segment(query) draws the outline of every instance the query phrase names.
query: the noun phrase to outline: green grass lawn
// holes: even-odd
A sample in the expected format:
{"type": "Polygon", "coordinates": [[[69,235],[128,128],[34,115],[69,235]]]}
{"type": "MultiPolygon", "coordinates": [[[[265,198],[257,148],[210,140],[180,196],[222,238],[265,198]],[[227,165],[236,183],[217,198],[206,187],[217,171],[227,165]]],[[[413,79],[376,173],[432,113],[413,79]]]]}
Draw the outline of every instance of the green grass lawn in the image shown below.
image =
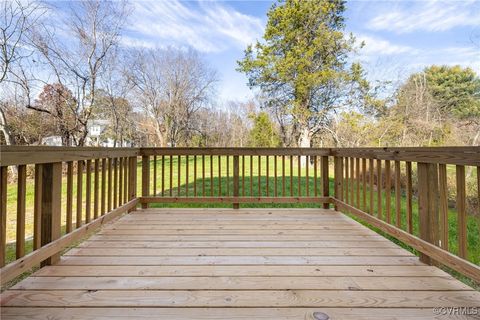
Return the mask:
{"type": "MultiPolygon", "coordinates": [[[[188,162],[188,185],[186,177],[187,162],[185,156],[179,161],[178,157],[173,157],[170,163],[170,157],[165,157],[164,166],[166,173],[163,179],[164,196],[175,196],[184,197],[201,196],[220,195],[224,196],[233,195],[233,157],[229,157],[229,174],[227,178],[227,158],[205,156],[205,177],[202,176],[202,160],[199,155],[196,160],[197,166],[197,175],[194,183],[194,158],[190,156],[188,162]],[[172,182],[170,186],[169,167],[172,166],[172,182]],[[213,175],[210,175],[211,162],[213,166],[213,175]],[[220,160],[220,173],[217,167],[220,160]],[[196,185],[196,194],[194,194],[194,184],[196,185]],[[181,174],[178,181],[179,169],[181,174]]],[[[245,178],[240,177],[240,196],[267,196],[267,164],[264,156],[260,163],[261,170],[258,172],[258,158],[254,156],[252,164],[253,170],[250,174],[250,156],[245,156],[245,178]]],[[[12,183],[8,185],[7,208],[7,261],[15,261],[16,208],[17,185],[12,183]]],[[[285,195],[306,196],[306,188],[307,180],[305,167],[298,173],[297,161],[293,165],[293,171],[291,171],[289,157],[286,157],[285,177],[285,195]]],[[[479,216],[468,216],[467,222],[468,248],[468,260],[480,266],[480,223],[479,216]]],[[[31,252],[32,248],[34,187],[33,180],[28,180],[26,194],[26,253],[31,252]]],[[[457,214],[455,208],[449,208],[449,248],[452,253],[458,253],[457,238],[457,214]]],[[[162,162],[161,157],[157,157],[157,177],[153,178],[154,166],[153,159],[150,163],[150,194],[153,195],[155,181],[157,195],[162,196],[162,162]]],[[[174,203],[170,204],[151,204],[150,207],[232,207],[228,204],[189,204],[174,203]]],[[[321,204],[242,204],[241,207],[321,207],[321,204]]],[[[274,166],[274,157],[269,157],[268,196],[274,196],[275,189],[274,166]]],[[[282,177],[282,158],[277,157],[277,196],[282,196],[283,190],[282,177]]],[[[418,236],[418,202],[414,197],[413,202],[413,234],[418,236]]],[[[64,176],[62,188],[62,217],[63,233],[65,232],[66,180],[64,176]]],[[[401,204],[401,223],[402,229],[406,230],[406,198],[402,193],[401,204]]],[[[314,196],[315,186],[313,165],[309,169],[308,183],[310,196],[314,196]]],[[[141,160],[137,165],[137,195],[141,195],[141,160]]],[[[391,223],[395,225],[395,199],[393,191],[390,196],[391,202],[391,223]]],[[[76,197],[77,191],[76,178],[74,176],[73,189],[74,193],[73,210],[73,222],[75,227],[76,197]]],[[[317,190],[319,197],[322,193],[320,174],[320,165],[318,165],[317,176],[317,190]]],[[[86,179],[84,173],[83,182],[83,214],[85,217],[85,204],[86,179]]],[[[333,195],[333,168],[330,168],[330,195],[333,195]]],[[[377,216],[377,192],[374,188],[373,205],[377,216]]],[[[383,217],[385,217],[385,192],[382,199],[383,217]]],[[[243,171],[243,160],[240,156],[240,176],[243,171]]],[[[369,205],[369,190],[367,185],[367,209],[369,205]]],[[[92,171],[92,194],[93,192],[93,169],[92,171]]],[[[473,286],[467,279],[461,279],[473,286]]],[[[387,236],[391,240],[401,244],[394,239],[387,236]]],[[[416,251],[407,247],[411,252],[416,251]]],[[[360,185],[361,196],[363,191],[360,185]]],[[[91,209],[93,217],[93,204],[91,209]]]]}

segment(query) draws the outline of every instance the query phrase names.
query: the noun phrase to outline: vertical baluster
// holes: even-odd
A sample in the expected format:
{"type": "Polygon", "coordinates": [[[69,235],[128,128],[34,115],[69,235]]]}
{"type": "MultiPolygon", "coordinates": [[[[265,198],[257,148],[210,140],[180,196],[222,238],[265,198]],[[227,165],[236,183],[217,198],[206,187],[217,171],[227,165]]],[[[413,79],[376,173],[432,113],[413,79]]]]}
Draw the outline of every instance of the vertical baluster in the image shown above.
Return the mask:
{"type": "Polygon", "coordinates": [[[285,168],[285,155],[282,155],[282,197],[285,197],[286,195],[286,190],[285,168]]]}
{"type": "Polygon", "coordinates": [[[162,155],[161,164],[161,196],[164,197],[165,195],[165,155],[162,155]]]}
{"type": "Polygon", "coordinates": [[[400,177],[401,179],[400,170],[400,164],[399,160],[394,162],[395,168],[395,191],[396,211],[396,226],[400,228],[401,228],[401,187],[400,182],[401,184],[400,177]]]}
{"type": "Polygon", "coordinates": [[[82,213],[83,201],[82,197],[83,191],[83,162],[84,161],[80,160],[77,163],[77,193],[76,214],[76,227],[79,228],[82,224],[83,223],[82,218],[82,213]]]}
{"type": "Polygon", "coordinates": [[[447,166],[444,164],[439,164],[438,168],[439,170],[439,202],[440,218],[439,216],[440,224],[440,245],[443,249],[448,250],[448,196],[447,173],[447,166]]]}
{"type": "Polygon", "coordinates": [[[345,176],[344,183],[344,189],[343,187],[345,194],[345,202],[348,203],[349,203],[349,159],[350,158],[346,157],[344,159],[344,178],[345,176]]]}
{"type": "Polygon", "coordinates": [[[242,196],[245,197],[245,169],[246,165],[245,160],[245,155],[242,155],[242,196]]]}
{"type": "Polygon", "coordinates": [[[113,186],[112,179],[112,170],[113,160],[112,158],[108,158],[108,176],[107,195],[107,210],[109,213],[112,209],[112,190],[113,186]]]}
{"type": "Polygon", "coordinates": [[[229,174],[230,176],[229,169],[230,164],[229,166],[230,159],[229,161],[229,157],[227,154],[226,159],[226,192],[227,198],[230,194],[230,183],[229,174]]]}
{"type": "Polygon", "coordinates": [[[277,189],[277,159],[277,155],[275,155],[274,158],[274,197],[276,197],[278,196],[277,189]]]}
{"type": "Polygon", "coordinates": [[[391,203],[391,171],[390,160],[386,160],[385,163],[385,171],[386,179],[385,177],[386,182],[385,189],[386,189],[385,198],[386,219],[387,223],[391,223],[391,209],[390,211],[391,203]]]}
{"type": "Polygon", "coordinates": [[[290,196],[292,197],[294,196],[293,183],[293,155],[291,155],[290,158],[290,196]]]}
{"type": "Polygon", "coordinates": [[[367,212],[367,203],[366,205],[367,194],[366,189],[367,191],[367,184],[366,186],[367,178],[366,179],[367,171],[367,160],[368,159],[364,158],[362,160],[362,207],[364,212],[367,212]]]}
{"type": "Polygon", "coordinates": [[[158,156],[154,155],[153,160],[153,196],[157,196],[157,157],[158,156]]]}
{"type": "MultiPolygon", "coordinates": [[[[343,167],[343,158],[341,157],[334,157],[334,195],[337,200],[342,201],[343,201],[343,185],[344,181],[343,176],[344,172],[343,167]]],[[[335,210],[338,210],[338,206],[336,204],[335,206],[335,210]]]]}
{"type": "Polygon", "coordinates": [[[369,205],[369,212],[372,216],[374,212],[374,159],[369,159],[369,196],[370,200],[369,205]]]}
{"type": "MultiPolygon", "coordinates": [[[[239,195],[239,157],[238,155],[234,155],[233,160],[233,195],[234,197],[238,197],[239,195]]],[[[233,209],[239,209],[239,203],[233,203],[233,209]]]]}
{"type": "Polygon", "coordinates": [[[101,215],[104,215],[106,212],[106,168],[107,162],[105,158],[102,159],[101,172],[101,194],[100,199],[101,197],[101,202],[100,209],[101,215]]]}
{"type": "Polygon", "coordinates": [[[117,208],[118,200],[118,158],[114,158],[113,161],[113,173],[114,177],[113,188],[113,209],[117,208]]]}
{"type": "Polygon", "coordinates": [[[170,155],[169,160],[169,196],[172,197],[173,195],[173,155],[170,155]]]}
{"type": "Polygon", "coordinates": [[[87,160],[86,169],[86,198],[85,196],[86,204],[86,223],[89,223],[91,220],[91,160],[87,160]]]}
{"type": "Polygon", "coordinates": [[[314,196],[317,197],[318,195],[318,191],[317,174],[317,156],[313,156],[314,166],[314,196]]]}
{"type": "MultiPolygon", "coordinates": [[[[72,218],[73,192],[73,161],[68,161],[67,164],[67,179],[66,202],[66,233],[70,233],[73,229],[72,218]]],[[[34,214],[40,218],[41,201],[38,207],[39,212],[34,214]]],[[[34,243],[41,244],[40,243],[40,237],[38,236],[37,239],[34,235],[34,239],[38,241],[38,243],[35,240],[34,243]]],[[[41,193],[41,183],[42,182],[38,183],[38,187],[41,193]]],[[[37,172],[37,167],[41,170],[42,167],[40,165],[36,165],[36,170],[37,172]]],[[[39,236],[41,231],[38,229],[38,234],[39,236]]],[[[37,249],[39,247],[34,246],[34,249],[37,249]]],[[[41,178],[41,172],[38,177],[41,178]]],[[[37,182],[35,182],[35,186],[37,187],[37,182]]],[[[41,200],[41,194],[38,199],[41,200]]]]}
{"type": "Polygon", "coordinates": [[[128,199],[128,181],[129,173],[130,169],[128,165],[128,158],[125,157],[123,161],[123,176],[124,174],[123,183],[123,203],[127,203],[128,199]]]}
{"type": "Polygon", "coordinates": [[[269,157],[267,154],[266,159],[266,197],[269,197],[269,157]]]}
{"type": "Polygon", "coordinates": [[[23,257],[25,254],[25,229],[26,193],[26,165],[19,165],[17,170],[17,213],[16,236],[16,259],[23,257]]]}
{"type": "Polygon", "coordinates": [[[298,156],[297,159],[297,171],[298,187],[298,192],[297,196],[301,197],[302,196],[301,187],[301,156],[298,156]]]}
{"type": "Polygon", "coordinates": [[[355,176],[354,167],[355,163],[354,162],[354,158],[350,158],[350,203],[353,207],[355,203],[355,195],[354,188],[355,176]]]}
{"type": "Polygon", "coordinates": [[[218,155],[218,196],[220,197],[222,194],[222,181],[221,164],[221,157],[222,156],[218,155]]]}
{"type": "Polygon", "coordinates": [[[7,213],[7,177],[8,167],[3,165],[0,169],[0,216],[1,220],[0,227],[0,267],[3,267],[5,265],[6,257],[6,235],[7,213]]]}
{"type": "Polygon", "coordinates": [[[124,183],[123,185],[124,169],[124,158],[120,157],[122,158],[119,158],[119,163],[118,182],[118,191],[117,189],[118,195],[118,201],[117,206],[122,206],[123,192],[124,183]]]}
{"type": "Polygon", "coordinates": [[[355,165],[356,179],[355,177],[356,185],[356,207],[359,208],[360,208],[360,167],[360,158],[355,158],[355,165]]]}
{"type": "Polygon", "coordinates": [[[261,177],[262,173],[261,168],[261,156],[259,156],[257,157],[258,163],[257,169],[258,175],[258,197],[261,197],[261,177]]]}
{"type": "Polygon", "coordinates": [[[306,168],[305,166],[306,176],[305,182],[306,190],[306,195],[308,198],[309,194],[309,172],[310,160],[310,156],[306,155],[308,156],[305,156],[306,168]]]}
{"type": "MultiPolygon", "coordinates": [[[[143,155],[142,158],[142,197],[146,197],[150,196],[149,190],[150,180],[150,163],[149,165],[150,159],[148,155],[143,155]]],[[[142,202],[141,207],[142,205],[142,209],[144,209],[148,208],[148,203],[142,202]]]]}
{"type": "MultiPolygon", "coordinates": [[[[477,201],[479,212],[477,212],[480,217],[480,166],[478,166],[476,167],[477,177],[477,201]]],[[[479,232],[480,234],[480,230],[478,230],[479,232]]]]}
{"type": "Polygon", "coordinates": [[[197,197],[197,157],[198,156],[194,155],[194,175],[193,179],[194,179],[193,185],[193,189],[194,197],[197,197]]]}
{"type": "Polygon", "coordinates": [[[210,196],[213,197],[214,193],[214,185],[213,168],[213,155],[210,155],[210,196]]]}
{"type": "Polygon", "coordinates": [[[205,166],[205,155],[202,155],[202,196],[205,197],[205,166]]]}
{"type": "Polygon", "coordinates": [[[253,157],[254,156],[250,155],[250,196],[253,197],[253,157]]]}
{"type": "MultiPolygon", "coordinates": [[[[329,157],[327,156],[322,156],[321,159],[322,162],[321,167],[322,185],[322,189],[323,197],[329,198],[328,197],[330,196],[329,179],[329,157]]],[[[329,209],[330,206],[329,203],[324,203],[323,206],[324,209],[329,209]]]]}
{"type": "Polygon", "coordinates": [[[185,189],[186,193],[185,196],[188,197],[189,195],[189,157],[187,154],[185,157],[186,166],[185,175],[185,189]]]}
{"type": "Polygon", "coordinates": [[[94,215],[94,219],[98,218],[99,208],[99,159],[95,159],[94,162],[94,211],[93,209],[94,215]]]}
{"type": "MultiPolygon", "coordinates": [[[[42,170],[43,168],[42,164],[35,164],[34,197],[34,204],[33,237],[33,251],[41,247],[41,217],[42,195],[42,180],[43,174],[42,170]]],[[[73,166],[72,162],[68,162],[67,177],[67,206],[66,210],[67,214],[66,222],[67,233],[72,231],[72,205],[73,197],[72,193],[73,185],[73,166]]]]}
{"type": "MultiPolygon", "coordinates": [[[[382,201],[383,203],[382,192],[383,187],[382,178],[382,163],[381,159],[377,159],[377,218],[382,219],[383,214],[382,201]]],[[[389,164],[389,161],[386,161],[386,169],[389,164]]],[[[390,193],[388,189],[387,188],[385,194],[386,194],[390,193]]],[[[386,206],[388,207],[388,203],[386,206]]]]}
{"type": "Polygon", "coordinates": [[[412,192],[413,194],[412,185],[412,166],[411,162],[406,162],[406,176],[407,180],[406,189],[406,195],[407,217],[407,229],[410,234],[413,234],[413,229],[412,208],[412,192]]]}
{"type": "Polygon", "coordinates": [[[457,233],[458,235],[458,254],[460,257],[465,259],[467,256],[467,233],[466,200],[466,193],[465,170],[465,166],[461,165],[456,165],[456,182],[457,188],[456,195],[457,217],[458,229],[457,233]]]}
{"type": "MultiPolygon", "coordinates": [[[[478,166],[476,167],[477,177],[477,202],[479,210],[478,214],[480,217],[480,166],[478,166]]],[[[480,229],[479,232],[480,234],[480,229]]]]}
{"type": "Polygon", "coordinates": [[[177,196],[180,196],[181,192],[181,164],[182,164],[181,160],[181,156],[179,155],[177,159],[177,196]]]}

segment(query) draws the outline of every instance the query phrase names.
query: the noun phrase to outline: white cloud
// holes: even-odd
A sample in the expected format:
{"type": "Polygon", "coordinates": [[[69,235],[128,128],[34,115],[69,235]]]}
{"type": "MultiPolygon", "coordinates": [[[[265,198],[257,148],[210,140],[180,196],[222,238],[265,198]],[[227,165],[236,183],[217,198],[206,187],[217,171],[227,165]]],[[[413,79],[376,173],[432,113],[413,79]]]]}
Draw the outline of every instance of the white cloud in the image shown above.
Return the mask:
{"type": "MultiPolygon", "coordinates": [[[[147,1],[135,2],[135,10],[130,20],[130,24],[127,29],[132,38],[139,39],[142,46],[161,46],[168,45],[189,46],[201,52],[220,52],[232,46],[243,49],[247,44],[251,43],[263,33],[264,24],[261,19],[241,13],[228,6],[213,2],[187,3],[176,0],[174,1],[147,1]]],[[[126,45],[133,45],[132,41],[126,45]]]]}
{"type": "Polygon", "coordinates": [[[393,5],[385,12],[381,12],[367,23],[367,27],[374,30],[386,30],[398,33],[406,33],[419,30],[428,31],[445,31],[456,27],[475,26],[480,26],[480,2],[474,0],[456,1],[444,1],[431,0],[427,1],[405,2],[401,5],[393,5]]]}
{"type": "Polygon", "coordinates": [[[365,46],[360,49],[360,54],[368,56],[373,55],[377,56],[382,55],[387,55],[406,54],[410,53],[413,54],[417,52],[417,50],[409,46],[401,45],[397,45],[392,43],[388,41],[375,36],[361,34],[356,36],[357,40],[360,42],[364,42],[365,46]]]}

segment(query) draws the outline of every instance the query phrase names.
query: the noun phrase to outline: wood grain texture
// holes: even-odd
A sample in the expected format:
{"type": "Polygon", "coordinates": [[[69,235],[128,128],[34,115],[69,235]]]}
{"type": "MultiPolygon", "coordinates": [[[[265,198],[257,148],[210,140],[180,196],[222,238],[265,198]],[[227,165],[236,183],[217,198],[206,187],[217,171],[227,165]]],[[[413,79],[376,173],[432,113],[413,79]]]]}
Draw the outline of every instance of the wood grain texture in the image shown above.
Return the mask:
{"type": "MultiPolygon", "coordinates": [[[[332,319],[359,320],[376,320],[388,318],[394,320],[406,320],[451,319],[451,316],[434,315],[431,308],[373,308],[369,307],[355,308],[324,308],[320,307],[312,308],[235,308],[157,308],[153,307],[145,308],[110,308],[106,307],[84,308],[46,308],[18,307],[2,307],[2,319],[16,319],[20,317],[26,319],[86,319],[90,320],[125,319],[191,320],[208,319],[224,320],[229,319],[238,319],[281,320],[296,320],[300,319],[311,320],[326,319],[325,315],[332,319]]],[[[454,320],[472,319],[472,316],[454,316],[454,320]]]]}
{"type": "MultiPolygon", "coordinates": [[[[432,316],[432,308],[444,306],[479,306],[480,294],[436,267],[423,264],[412,254],[339,212],[319,208],[303,209],[257,209],[167,208],[163,209],[149,208],[126,215],[105,226],[100,232],[66,253],[57,264],[43,268],[0,295],[2,319],[47,318],[109,319],[113,318],[140,319],[318,319],[325,315],[340,319],[427,319],[432,316]]],[[[108,213],[91,223],[109,217],[108,213]]],[[[73,235],[85,227],[67,235],[73,235]]]]}

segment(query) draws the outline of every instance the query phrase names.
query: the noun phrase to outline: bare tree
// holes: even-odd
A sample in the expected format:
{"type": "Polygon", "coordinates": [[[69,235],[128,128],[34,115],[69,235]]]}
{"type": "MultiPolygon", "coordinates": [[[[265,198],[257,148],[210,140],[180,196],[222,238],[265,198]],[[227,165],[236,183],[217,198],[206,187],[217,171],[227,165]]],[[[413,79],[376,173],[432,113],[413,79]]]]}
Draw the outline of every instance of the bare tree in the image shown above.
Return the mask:
{"type": "Polygon", "coordinates": [[[4,98],[8,95],[5,91],[10,89],[8,82],[15,84],[18,80],[17,68],[24,59],[30,56],[32,52],[28,47],[28,37],[34,27],[45,10],[40,4],[35,2],[14,0],[16,1],[1,1],[0,18],[0,89],[3,98],[0,102],[0,130],[3,134],[6,144],[9,145],[14,141],[8,125],[5,110],[7,103],[4,98]]]}
{"type": "Polygon", "coordinates": [[[110,55],[118,45],[121,31],[126,20],[128,10],[126,1],[83,1],[72,3],[71,11],[68,17],[67,23],[69,30],[70,41],[74,42],[74,45],[64,46],[58,36],[54,33],[54,29],[46,27],[42,31],[37,33],[34,42],[36,47],[54,74],[57,82],[71,88],[77,101],[76,114],[76,120],[81,129],[79,135],[75,140],[76,145],[84,145],[88,130],[88,123],[93,113],[98,82],[110,55]]]}
{"type": "Polygon", "coordinates": [[[209,103],[217,79],[216,72],[206,65],[194,50],[184,51],[171,48],[165,50],[156,49],[135,52],[132,56],[132,67],[130,71],[130,80],[133,85],[138,102],[155,124],[155,132],[160,146],[170,145],[175,146],[181,144],[188,144],[192,135],[196,130],[192,120],[195,114],[209,103]]]}

